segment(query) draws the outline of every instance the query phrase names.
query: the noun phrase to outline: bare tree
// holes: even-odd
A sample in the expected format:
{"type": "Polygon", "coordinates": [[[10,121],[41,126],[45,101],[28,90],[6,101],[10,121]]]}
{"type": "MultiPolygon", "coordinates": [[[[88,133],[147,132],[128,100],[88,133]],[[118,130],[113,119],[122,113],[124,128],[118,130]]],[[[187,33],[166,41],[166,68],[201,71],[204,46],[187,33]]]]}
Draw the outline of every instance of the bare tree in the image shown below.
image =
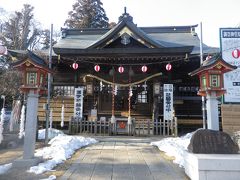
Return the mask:
{"type": "Polygon", "coordinates": [[[10,97],[17,96],[19,94],[19,90],[18,90],[20,86],[22,79],[21,73],[18,71],[12,69],[6,68],[5,69],[1,71],[0,76],[0,82],[1,86],[0,87],[0,92],[1,96],[3,94],[6,96],[10,97]]]}
{"type": "Polygon", "coordinates": [[[37,28],[37,24],[34,20],[34,15],[33,13],[34,7],[28,4],[23,4],[23,8],[20,12],[16,11],[10,17],[5,23],[2,23],[2,35],[0,38],[6,43],[9,48],[13,49],[24,50],[28,48],[33,49],[36,44],[39,35],[41,30],[37,28]]]}

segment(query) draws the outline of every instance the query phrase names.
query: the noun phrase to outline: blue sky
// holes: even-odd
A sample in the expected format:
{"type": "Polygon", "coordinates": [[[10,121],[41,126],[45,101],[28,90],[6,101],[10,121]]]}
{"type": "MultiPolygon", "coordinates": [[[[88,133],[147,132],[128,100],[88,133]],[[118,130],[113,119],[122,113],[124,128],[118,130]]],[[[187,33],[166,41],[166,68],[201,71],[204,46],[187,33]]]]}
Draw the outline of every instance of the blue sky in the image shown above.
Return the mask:
{"type": "MultiPolygon", "coordinates": [[[[214,0],[101,0],[106,13],[110,20],[111,21],[117,22],[119,17],[123,12],[125,5],[127,8],[127,12],[133,16],[134,23],[140,26],[170,26],[193,25],[202,22],[203,26],[203,42],[210,46],[219,46],[219,28],[224,27],[236,27],[240,25],[240,15],[239,10],[240,4],[240,0],[230,0],[226,1],[214,0]]],[[[72,10],[72,5],[75,0],[4,0],[0,0],[0,7],[3,7],[6,11],[20,10],[25,2],[35,6],[35,18],[46,28],[50,27],[50,24],[53,23],[56,30],[61,28],[67,16],[68,11],[72,10]]],[[[197,28],[197,32],[199,33],[199,28],[197,28]]]]}

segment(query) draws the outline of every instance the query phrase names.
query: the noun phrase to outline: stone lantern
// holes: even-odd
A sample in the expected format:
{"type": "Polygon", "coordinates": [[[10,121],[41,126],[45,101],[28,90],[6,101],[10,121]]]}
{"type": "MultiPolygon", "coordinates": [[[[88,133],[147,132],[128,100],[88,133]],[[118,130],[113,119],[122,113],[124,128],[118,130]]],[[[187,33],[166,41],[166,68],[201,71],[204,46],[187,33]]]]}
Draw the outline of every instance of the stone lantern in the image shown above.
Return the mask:
{"type": "Polygon", "coordinates": [[[223,86],[223,74],[227,72],[231,71],[237,67],[231,65],[226,62],[220,57],[217,58],[211,58],[207,60],[204,61],[201,67],[190,73],[188,74],[192,76],[197,75],[198,75],[200,80],[200,88],[198,92],[198,95],[202,96],[206,96],[207,102],[206,101],[207,113],[207,119],[208,129],[217,130],[219,130],[219,123],[218,108],[218,104],[217,97],[222,96],[226,91],[223,86]]]}
{"type": "Polygon", "coordinates": [[[27,103],[26,120],[25,129],[24,146],[23,159],[16,160],[13,165],[17,167],[20,166],[31,167],[39,162],[39,158],[34,157],[35,145],[36,140],[37,124],[38,99],[39,95],[45,93],[47,89],[46,87],[47,81],[47,74],[52,72],[51,71],[44,60],[32,52],[28,50],[27,52],[16,53],[10,51],[11,56],[12,54],[17,55],[17,59],[22,59],[15,62],[11,65],[15,68],[22,72],[23,76],[23,83],[20,87],[20,91],[21,91],[27,95],[27,103]]]}
{"type": "Polygon", "coordinates": [[[36,93],[40,95],[46,93],[47,89],[47,76],[50,71],[44,61],[39,59],[37,61],[37,58],[41,58],[29,51],[28,54],[29,57],[24,60],[25,61],[19,62],[15,62],[17,63],[12,64],[14,68],[16,68],[22,72],[23,74],[23,81],[21,86],[20,87],[21,92],[26,93],[30,93],[28,92],[33,91],[36,95],[36,93]]]}

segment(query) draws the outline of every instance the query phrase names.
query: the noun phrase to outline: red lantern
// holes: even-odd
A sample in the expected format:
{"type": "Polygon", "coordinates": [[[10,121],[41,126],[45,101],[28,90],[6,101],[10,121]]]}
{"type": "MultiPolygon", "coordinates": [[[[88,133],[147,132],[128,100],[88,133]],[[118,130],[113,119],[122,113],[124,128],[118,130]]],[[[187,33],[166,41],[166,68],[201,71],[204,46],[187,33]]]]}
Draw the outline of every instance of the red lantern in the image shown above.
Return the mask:
{"type": "Polygon", "coordinates": [[[147,66],[143,65],[145,66],[142,66],[141,70],[143,70],[141,71],[145,73],[147,70],[147,66]]]}
{"type": "Polygon", "coordinates": [[[232,54],[233,58],[238,59],[240,56],[240,50],[238,49],[236,49],[232,51],[232,54]]]}
{"type": "Polygon", "coordinates": [[[118,69],[119,74],[120,73],[123,73],[124,71],[124,67],[120,66],[118,69]]]}
{"type": "Polygon", "coordinates": [[[166,66],[166,70],[169,71],[172,69],[172,66],[169,62],[166,66]]]}
{"type": "Polygon", "coordinates": [[[78,65],[75,61],[72,65],[72,67],[74,70],[78,69],[78,65]]]}
{"type": "Polygon", "coordinates": [[[99,65],[95,65],[94,68],[95,71],[98,72],[100,71],[100,66],[99,65]]]}

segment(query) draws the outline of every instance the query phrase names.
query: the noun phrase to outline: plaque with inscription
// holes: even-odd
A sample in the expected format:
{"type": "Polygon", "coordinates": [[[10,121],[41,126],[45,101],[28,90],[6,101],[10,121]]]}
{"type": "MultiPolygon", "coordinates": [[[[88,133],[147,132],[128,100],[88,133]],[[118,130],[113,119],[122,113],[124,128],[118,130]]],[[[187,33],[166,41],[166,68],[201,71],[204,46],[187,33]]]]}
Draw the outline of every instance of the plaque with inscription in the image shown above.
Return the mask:
{"type": "Polygon", "coordinates": [[[224,132],[206,129],[199,129],[193,134],[188,147],[188,151],[193,153],[204,154],[237,154],[239,150],[239,149],[238,145],[234,142],[228,134],[224,132]]]}

